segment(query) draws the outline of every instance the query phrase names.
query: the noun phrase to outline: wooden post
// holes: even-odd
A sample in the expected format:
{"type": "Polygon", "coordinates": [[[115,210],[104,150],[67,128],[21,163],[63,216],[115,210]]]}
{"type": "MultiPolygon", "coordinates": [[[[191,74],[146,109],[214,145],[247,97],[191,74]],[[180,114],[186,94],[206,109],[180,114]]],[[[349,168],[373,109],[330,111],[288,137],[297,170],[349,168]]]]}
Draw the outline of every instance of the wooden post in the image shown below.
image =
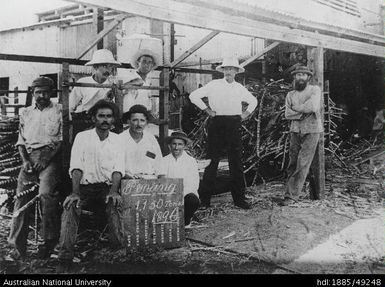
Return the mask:
{"type": "Polygon", "coordinates": [[[62,105],[63,129],[63,133],[62,156],[62,161],[63,169],[65,172],[69,170],[70,154],[70,146],[71,148],[70,139],[70,134],[69,111],[69,86],[63,85],[64,82],[69,82],[70,78],[69,65],[68,63],[62,63],[61,84],[61,88],[62,92],[59,101],[62,105]]]}
{"type": "MultiPolygon", "coordinates": [[[[15,87],[14,90],[14,103],[15,105],[19,103],[19,100],[18,87],[15,87]]],[[[20,115],[19,114],[19,107],[15,106],[14,109],[14,116],[20,115]]]]}
{"type": "Polygon", "coordinates": [[[168,89],[160,90],[159,95],[159,117],[160,121],[159,126],[159,136],[163,155],[167,154],[168,148],[166,142],[165,144],[165,139],[168,135],[168,124],[169,102],[169,75],[170,69],[168,68],[163,68],[161,73],[160,74],[160,86],[163,86],[168,89]]]}
{"type": "MultiPolygon", "coordinates": [[[[311,199],[323,199],[325,194],[325,166],[324,143],[324,134],[322,131],[318,145],[312,164],[312,170],[314,178],[313,190],[311,192],[311,199]]],[[[323,54],[324,50],[321,46],[316,48],[308,48],[307,54],[308,56],[308,67],[313,71],[314,75],[312,79],[312,84],[320,86],[321,91],[321,117],[322,127],[324,124],[324,100],[323,96],[324,82],[324,59],[323,54]]]]}
{"type": "MultiPolygon", "coordinates": [[[[94,8],[96,9],[93,9],[93,23],[96,28],[96,35],[100,33],[103,30],[104,26],[104,13],[103,9],[98,8],[94,8]]],[[[103,49],[103,40],[102,40],[97,43],[97,49],[103,49]]]]}
{"type": "Polygon", "coordinates": [[[6,107],[5,105],[6,95],[1,95],[0,97],[0,101],[1,115],[5,116],[6,114],[6,107]]]}

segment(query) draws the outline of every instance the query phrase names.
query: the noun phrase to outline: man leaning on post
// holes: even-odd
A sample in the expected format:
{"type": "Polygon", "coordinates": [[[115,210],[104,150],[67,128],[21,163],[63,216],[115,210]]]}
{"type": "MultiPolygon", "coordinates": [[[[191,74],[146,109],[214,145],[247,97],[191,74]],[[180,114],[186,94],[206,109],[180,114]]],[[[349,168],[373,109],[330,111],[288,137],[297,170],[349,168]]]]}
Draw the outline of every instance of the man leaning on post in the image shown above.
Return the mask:
{"type": "Polygon", "coordinates": [[[72,179],[72,193],[65,200],[63,204],[62,224],[61,227],[59,249],[59,264],[56,272],[61,273],[69,271],[71,267],[74,254],[74,250],[81,212],[82,209],[92,210],[97,215],[97,222],[105,223],[105,215],[104,210],[107,213],[110,241],[113,245],[119,247],[123,246],[124,240],[124,236],[121,218],[122,214],[122,200],[119,192],[119,188],[122,175],[124,172],[124,160],[123,153],[118,135],[110,131],[115,119],[116,104],[103,100],[99,100],[89,111],[96,128],[78,133],[74,141],[71,152],[70,167],[69,171],[72,179]]]}
{"type": "Polygon", "coordinates": [[[56,189],[60,176],[61,169],[60,160],[60,151],[62,140],[62,108],[60,104],[53,103],[50,99],[54,88],[54,83],[49,77],[38,77],[32,82],[33,96],[35,100],[35,105],[26,108],[20,115],[19,137],[16,144],[18,148],[23,164],[22,168],[19,174],[14,211],[14,217],[12,220],[10,233],[8,241],[14,248],[7,257],[10,260],[24,259],[26,255],[30,208],[16,215],[20,209],[32,199],[34,194],[30,193],[21,195],[30,181],[40,184],[38,193],[42,211],[42,236],[45,243],[39,246],[38,254],[38,258],[48,258],[56,245],[59,237],[60,216],[59,207],[59,193],[56,189]]]}

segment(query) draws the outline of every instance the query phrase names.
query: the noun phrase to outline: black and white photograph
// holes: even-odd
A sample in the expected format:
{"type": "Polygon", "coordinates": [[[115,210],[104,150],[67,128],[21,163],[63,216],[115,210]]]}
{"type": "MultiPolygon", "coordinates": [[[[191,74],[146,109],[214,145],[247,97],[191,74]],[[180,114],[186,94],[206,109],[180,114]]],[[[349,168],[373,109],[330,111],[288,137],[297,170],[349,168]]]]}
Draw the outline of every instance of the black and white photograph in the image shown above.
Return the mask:
{"type": "Polygon", "coordinates": [[[385,5],[383,0],[8,0],[0,0],[0,270],[3,286],[121,286],[110,275],[196,275],[251,274],[283,282],[307,277],[305,286],[385,286],[385,190],[384,111],[385,5]]]}

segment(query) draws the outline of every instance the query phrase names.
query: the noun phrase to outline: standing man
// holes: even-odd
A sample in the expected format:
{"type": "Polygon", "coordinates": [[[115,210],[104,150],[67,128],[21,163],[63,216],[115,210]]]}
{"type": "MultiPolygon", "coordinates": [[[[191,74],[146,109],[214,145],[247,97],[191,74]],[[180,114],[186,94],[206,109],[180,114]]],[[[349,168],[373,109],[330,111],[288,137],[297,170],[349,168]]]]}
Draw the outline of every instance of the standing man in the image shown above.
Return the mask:
{"type": "Polygon", "coordinates": [[[160,160],[162,159],[162,155],[160,147],[155,137],[145,129],[147,125],[149,115],[145,106],[139,105],[133,105],[129,111],[123,114],[122,121],[129,124],[130,127],[119,135],[121,144],[124,151],[125,169],[125,178],[138,179],[138,178],[151,179],[157,178],[159,171],[160,160]]]}
{"type": "MultiPolygon", "coordinates": [[[[112,101],[111,93],[111,89],[107,88],[83,87],[74,87],[69,98],[69,111],[74,122],[74,126],[73,137],[75,137],[77,133],[84,130],[89,127],[92,122],[88,112],[99,100],[103,99],[112,101]]],[[[92,76],[84,77],[78,80],[78,83],[95,84],[110,84],[109,77],[112,73],[114,68],[121,64],[115,60],[111,52],[106,49],[101,49],[94,52],[92,59],[84,65],[93,67],[92,76]]]]}
{"type": "Polygon", "coordinates": [[[57,270],[59,273],[69,270],[74,256],[74,247],[76,240],[81,210],[85,208],[94,211],[98,217],[97,222],[105,223],[106,212],[109,227],[110,243],[118,246],[122,246],[124,242],[124,237],[121,219],[121,197],[119,193],[120,182],[124,169],[124,163],[118,135],[110,131],[116,116],[115,114],[116,108],[115,104],[104,100],[100,100],[89,111],[96,128],[78,133],[72,146],[69,172],[72,179],[72,193],[64,201],[60,236],[59,251],[59,264],[57,270]]]}
{"type": "Polygon", "coordinates": [[[235,206],[245,209],[250,209],[251,205],[246,201],[243,168],[241,159],[242,147],[240,130],[241,126],[241,121],[245,119],[253,112],[257,105],[257,99],[244,87],[239,83],[235,81],[235,75],[244,71],[236,58],[225,58],[222,64],[217,67],[217,71],[224,73],[224,79],[213,80],[203,87],[198,89],[190,94],[190,101],[203,110],[210,116],[210,120],[208,130],[208,155],[211,161],[204,171],[202,185],[200,189],[200,198],[203,206],[209,207],[221,154],[221,150],[225,148],[228,156],[231,179],[231,191],[235,206]],[[248,103],[248,107],[243,113],[242,109],[242,102],[248,103]],[[205,97],[208,97],[209,107],[201,100],[205,97]]]}
{"type": "Polygon", "coordinates": [[[162,159],[160,167],[159,177],[176,178],[183,178],[184,208],[185,227],[189,227],[192,218],[195,212],[199,208],[200,202],[198,197],[199,177],[198,167],[196,160],[185,152],[186,147],[191,141],[184,132],[178,131],[173,133],[168,137],[166,139],[171,153],[162,159]]]}
{"type": "MultiPolygon", "coordinates": [[[[60,223],[59,206],[59,193],[56,189],[60,176],[61,171],[60,162],[60,150],[62,142],[62,108],[60,104],[53,103],[50,99],[52,95],[54,87],[54,83],[49,77],[39,77],[32,82],[33,95],[35,100],[35,105],[25,108],[20,117],[19,137],[16,145],[20,154],[23,163],[22,168],[19,174],[14,211],[16,215],[19,210],[34,197],[32,193],[20,196],[29,182],[35,182],[39,184],[38,196],[41,203],[42,213],[42,236],[44,240],[44,244],[39,246],[38,258],[48,258],[56,245],[59,237],[59,227],[60,223]]],[[[26,254],[30,209],[29,208],[13,217],[8,241],[14,248],[10,255],[14,259],[24,259],[26,254]]]]}
{"type": "Polygon", "coordinates": [[[291,121],[290,128],[290,137],[288,176],[285,195],[281,205],[287,205],[297,200],[302,189],[311,165],[317,147],[321,132],[323,132],[320,110],[321,91],[318,86],[310,85],[309,81],[313,74],[306,66],[298,66],[292,73],[294,76],[294,91],[290,91],[286,97],[285,118],[291,121]]]}
{"type": "MultiPolygon", "coordinates": [[[[156,38],[153,38],[149,36],[140,34],[137,34],[127,38],[129,46],[137,50],[131,54],[129,60],[134,69],[130,70],[128,74],[124,76],[124,80],[125,84],[141,86],[151,86],[151,82],[150,75],[153,70],[162,63],[162,59],[158,50],[157,47],[162,47],[161,40],[156,38]]],[[[125,92],[123,99],[123,113],[128,112],[133,105],[141,105],[145,106],[151,117],[151,113],[153,110],[153,106],[151,100],[151,90],[138,90],[130,89],[125,92]]]]}

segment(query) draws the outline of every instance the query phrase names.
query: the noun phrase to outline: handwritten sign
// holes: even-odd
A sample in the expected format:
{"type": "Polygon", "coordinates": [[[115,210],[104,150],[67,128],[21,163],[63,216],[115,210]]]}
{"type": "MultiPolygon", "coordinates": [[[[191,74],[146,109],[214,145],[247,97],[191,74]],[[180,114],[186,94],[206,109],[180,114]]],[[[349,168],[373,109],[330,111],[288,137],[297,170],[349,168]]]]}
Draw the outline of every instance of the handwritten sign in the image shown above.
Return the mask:
{"type": "Polygon", "coordinates": [[[172,248],[179,247],[185,242],[184,225],[184,212],[183,183],[182,179],[174,179],[164,178],[161,179],[122,180],[121,189],[124,210],[123,215],[124,228],[127,235],[127,246],[131,249],[139,250],[142,249],[149,249],[155,247],[172,248]]]}

